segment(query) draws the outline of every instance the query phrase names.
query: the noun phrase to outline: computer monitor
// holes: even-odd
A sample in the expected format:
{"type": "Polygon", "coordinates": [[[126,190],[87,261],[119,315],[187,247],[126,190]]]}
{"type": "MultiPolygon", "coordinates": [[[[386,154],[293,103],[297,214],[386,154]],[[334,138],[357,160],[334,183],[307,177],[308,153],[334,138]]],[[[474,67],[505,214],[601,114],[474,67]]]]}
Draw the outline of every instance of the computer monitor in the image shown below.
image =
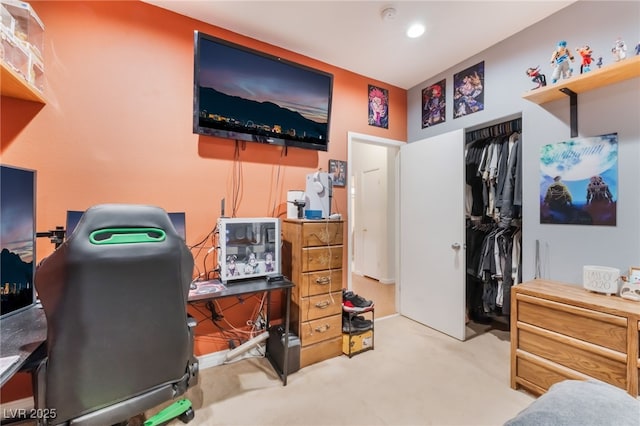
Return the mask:
{"type": "MultiPolygon", "coordinates": [[[[178,234],[186,241],[186,216],[184,212],[170,212],[168,214],[171,221],[178,234]]],[[[85,211],[70,210],[67,211],[66,226],[66,234],[67,238],[72,234],[85,211]]]]}
{"type": "Polygon", "coordinates": [[[35,245],[36,231],[35,222],[36,212],[35,207],[36,201],[36,172],[32,170],[19,168],[1,164],[0,169],[0,297],[0,317],[5,317],[28,308],[35,303],[34,277],[35,267],[35,245]]]}

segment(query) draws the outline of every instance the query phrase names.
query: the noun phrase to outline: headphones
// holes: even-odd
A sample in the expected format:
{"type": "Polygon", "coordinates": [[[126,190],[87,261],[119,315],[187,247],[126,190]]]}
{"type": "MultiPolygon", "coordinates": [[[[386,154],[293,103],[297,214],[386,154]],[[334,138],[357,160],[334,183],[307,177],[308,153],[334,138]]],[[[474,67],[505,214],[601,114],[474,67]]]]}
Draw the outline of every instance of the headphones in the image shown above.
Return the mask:
{"type": "Polygon", "coordinates": [[[313,181],[311,185],[312,189],[317,193],[319,194],[323,192],[324,190],[324,186],[320,180],[320,177],[319,172],[315,172],[313,176],[313,181]]]}

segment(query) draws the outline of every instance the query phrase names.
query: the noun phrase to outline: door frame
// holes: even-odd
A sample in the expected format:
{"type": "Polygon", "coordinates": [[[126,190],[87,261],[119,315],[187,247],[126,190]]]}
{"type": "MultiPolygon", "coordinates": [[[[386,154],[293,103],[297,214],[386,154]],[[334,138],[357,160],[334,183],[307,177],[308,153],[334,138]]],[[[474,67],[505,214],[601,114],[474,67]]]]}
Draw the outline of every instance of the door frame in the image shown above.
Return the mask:
{"type": "MultiPolygon", "coordinates": [[[[396,151],[395,170],[389,172],[395,176],[396,181],[395,196],[393,202],[397,212],[399,206],[398,187],[398,180],[399,174],[397,158],[397,153],[402,145],[406,145],[406,142],[349,131],[347,142],[347,160],[349,165],[353,164],[353,145],[357,143],[368,145],[382,146],[396,151]]],[[[352,210],[352,184],[353,168],[348,166],[347,201],[347,216],[349,220],[347,232],[348,236],[347,243],[347,288],[352,290],[352,258],[354,247],[353,235],[352,230],[356,224],[356,219],[352,210]]],[[[396,311],[398,306],[398,294],[400,287],[398,276],[397,266],[399,258],[398,247],[398,225],[396,220],[393,231],[395,242],[395,247],[394,260],[396,267],[395,273],[396,281],[395,289],[396,295],[396,311]]]]}

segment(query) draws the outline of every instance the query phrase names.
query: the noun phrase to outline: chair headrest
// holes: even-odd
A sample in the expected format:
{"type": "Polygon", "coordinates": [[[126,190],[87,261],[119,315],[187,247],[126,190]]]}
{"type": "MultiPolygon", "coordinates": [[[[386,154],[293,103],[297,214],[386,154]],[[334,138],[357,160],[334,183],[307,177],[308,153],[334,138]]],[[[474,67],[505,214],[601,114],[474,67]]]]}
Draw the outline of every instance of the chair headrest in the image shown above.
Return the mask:
{"type": "Polygon", "coordinates": [[[112,243],[125,242],[153,242],[163,238],[164,234],[173,236],[177,233],[166,211],[159,207],[147,205],[131,204],[98,204],[86,210],[78,224],[74,234],[92,238],[100,242],[112,243]],[[139,240],[133,241],[127,241],[132,238],[139,240]]]}

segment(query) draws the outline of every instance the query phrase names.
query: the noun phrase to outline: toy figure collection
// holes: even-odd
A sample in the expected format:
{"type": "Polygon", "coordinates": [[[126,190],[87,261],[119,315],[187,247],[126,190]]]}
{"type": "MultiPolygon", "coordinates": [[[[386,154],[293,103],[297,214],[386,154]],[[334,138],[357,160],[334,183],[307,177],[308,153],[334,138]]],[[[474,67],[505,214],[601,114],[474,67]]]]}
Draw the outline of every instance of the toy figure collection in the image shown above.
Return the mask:
{"type": "MultiPolygon", "coordinates": [[[[553,70],[551,79],[551,83],[555,83],[562,79],[567,79],[571,77],[573,72],[570,62],[574,62],[574,57],[567,45],[566,41],[562,40],[557,43],[556,48],[552,54],[550,63],[553,70]]],[[[574,50],[581,56],[580,75],[591,71],[591,64],[593,61],[593,52],[589,45],[585,45],[574,50]]],[[[546,76],[540,71],[540,66],[526,68],[526,75],[537,85],[531,89],[533,90],[546,86],[546,76]]],[[[620,36],[615,41],[611,51],[614,62],[618,62],[627,58],[627,46],[620,36]]],[[[603,57],[600,55],[595,63],[599,69],[603,64],[603,57]]],[[[635,55],[640,55],[640,41],[634,48],[635,55]]]]}

